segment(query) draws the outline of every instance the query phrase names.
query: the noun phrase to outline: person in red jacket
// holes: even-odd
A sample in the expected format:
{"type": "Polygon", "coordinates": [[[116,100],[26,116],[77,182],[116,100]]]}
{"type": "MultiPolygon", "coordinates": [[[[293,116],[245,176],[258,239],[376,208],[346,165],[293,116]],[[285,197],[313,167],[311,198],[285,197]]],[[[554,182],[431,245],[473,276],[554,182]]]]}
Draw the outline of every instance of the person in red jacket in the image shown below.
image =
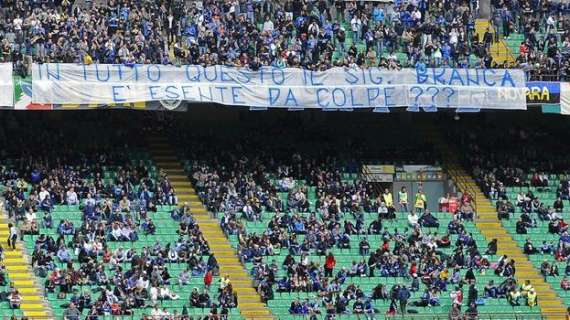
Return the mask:
{"type": "Polygon", "coordinates": [[[325,277],[332,277],[333,271],[334,268],[336,264],[336,260],[333,254],[329,252],[328,256],[326,258],[324,267],[325,271],[325,277]]]}
{"type": "Polygon", "coordinates": [[[211,270],[208,270],[204,276],[204,283],[207,289],[208,287],[208,290],[211,284],[213,279],[213,275],[211,270]]]}
{"type": "Polygon", "coordinates": [[[417,277],[418,269],[417,271],[417,266],[415,262],[414,261],[411,265],[409,272],[410,276],[415,277],[417,277]]]}

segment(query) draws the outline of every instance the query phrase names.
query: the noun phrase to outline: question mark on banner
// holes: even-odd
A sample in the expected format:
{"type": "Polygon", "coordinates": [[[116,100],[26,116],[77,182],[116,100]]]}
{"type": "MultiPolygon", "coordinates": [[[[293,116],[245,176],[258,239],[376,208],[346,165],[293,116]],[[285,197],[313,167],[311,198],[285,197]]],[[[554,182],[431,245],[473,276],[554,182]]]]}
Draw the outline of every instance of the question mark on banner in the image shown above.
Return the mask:
{"type": "Polygon", "coordinates": [[[414,100],[414,107],[419,107],[419,98],[423,93],[424,89],[418,86],[414,86],[410,88],[410,92],[412,92],[416,91],[417,93],[414,100]]]}
{"type": "Polygon", "coordinates": [[[439,94],[440,90],[438,87],[429,87],[425,90],[428,92],[433,91],[434,93],[432,94],[431,101],[433,107],[436,107],[436,102],[435,100],[437,95],[439,94]]]}
{"type": "Polygon", "coordinates": [[[449,87],[446,87],[442,89],[442,91],[446,91],[449,92],[449,93],[447,97],[447,107],[450,107],[450,103],[451,97],[455,94],[455,90],[453,88],[449,87]]]}

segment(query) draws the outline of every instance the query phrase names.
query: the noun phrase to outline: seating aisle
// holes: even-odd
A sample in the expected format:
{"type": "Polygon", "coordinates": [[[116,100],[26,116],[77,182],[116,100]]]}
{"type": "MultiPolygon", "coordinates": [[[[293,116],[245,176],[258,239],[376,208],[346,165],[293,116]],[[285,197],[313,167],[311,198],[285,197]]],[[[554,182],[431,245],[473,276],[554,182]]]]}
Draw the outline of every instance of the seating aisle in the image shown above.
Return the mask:
{"type": "Polygon", "coordinates": [[[220,228],[218,222],[215,218],[211,218],[207,211],[202,205],[191,183],[184,173],[184,170],[166,139],[152,137],[148,139],[149,143],[149,149],[157,166],[166,173],[176,192],[180,203],[188,203],[194,217],[217,260],[220,267],[220,275],[229,277],[234,289],[238,295],[239,309],[242,316],[247,319],[274,319],[267,307],[260,301],[260,297],[253,287],[251,279],[240,263],[234,250],[220,228]]]}
{"type": "MultiPolygon", "coordinates": [[[[7,272],[7,277],[6,281],[11,283],[21,296],[22,302],[19,309],[12,309],[3,301],[1,311],[2,316],[14,315],[15,316],[25,316],[31,319],[44,319],[49,318],[52,314],[51,309],[46,306],[46,302],[43,298],[43,294],[37,285],[35,277],[21,242],[16,245],[16,249],[12,250],[6,247],[4,250],[4,257],[3,262],[7,272]]],[[[8,224],[8,218],[4,210],[1,209],[0,237],[3,239],[7,238],[10,232],[8,224]]]]}
{"type": "Polygon", "coordinates": [[[535,289],[539,298],[538,301],[542,314],[549,318],[557,319],[563,316],[566,312],[566,308],[554,289],[537,270],[527,255],[523,252],[507,229],[503,226],[498,218],[496,209],[491,202],[480,189],[476,182],[459,163],[456,150],[452,149],[450,145],[444,141],[438,133],[428,128],[426,134],[432,141],[437,149],[441,152],[445,167],[447,168],[451,178],[462,191],[472,193],[476,203],[477,215],[476,224],[481,233],[489,240],[498,239],[498,253],[516,261],[516,272],[515,276],[518,283],[525,283],[528,279],[535,289]]]}

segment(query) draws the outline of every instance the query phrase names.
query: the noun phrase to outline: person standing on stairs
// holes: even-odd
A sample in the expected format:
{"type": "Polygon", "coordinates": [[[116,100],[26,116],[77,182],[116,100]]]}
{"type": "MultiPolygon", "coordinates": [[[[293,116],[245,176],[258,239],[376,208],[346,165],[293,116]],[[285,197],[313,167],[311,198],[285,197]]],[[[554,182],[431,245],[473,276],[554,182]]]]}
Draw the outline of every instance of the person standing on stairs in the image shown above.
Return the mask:
{"type": "Polygon", "coordinates": [[[11,223],[8,224],[9,232],[9,236],[7,240],[8,247],[11,247],[13,251],[14,250],[16,249],[16,244],[18,232],[17,228],[11,223]]]}
{"type": "Polygon", "coordinates": [[[493,35],[491,32],[489,27],[488,27],[485,32],[483,36],[483,42],[487,51],[490,50],[491,46],[493,42],[493,35]]]}
{"type": "Polygon", "coordinates": [[[498,240],[495,238],[496,239],[492,239],[492,241],[488,243],[488,246],[486,251],[485,254],[491,255],[495,255],[497,252],[497,244],[498,240]]]}
{"type": "Polygon", "coordinates": [[[400,310],[402,315],[406,315],[406,308],[409,300],[411,296],[411,294],[407,287],[404,284],[399,290],[397,294],[397,297],[399,301],[400,305],[400,310]]]}

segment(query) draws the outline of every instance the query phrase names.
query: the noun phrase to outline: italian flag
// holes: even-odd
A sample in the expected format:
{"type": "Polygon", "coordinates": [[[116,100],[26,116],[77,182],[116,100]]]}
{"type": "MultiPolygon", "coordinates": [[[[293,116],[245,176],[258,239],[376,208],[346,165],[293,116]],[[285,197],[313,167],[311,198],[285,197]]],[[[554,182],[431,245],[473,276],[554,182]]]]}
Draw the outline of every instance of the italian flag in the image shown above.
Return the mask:
{"type": "Polygon", "coordinates": [[[53,104],[40,104],[32,103],[32,84],[30,78],[23,78],[16,77],[14,80],[14,110],[53,110],[53,104]]]}

